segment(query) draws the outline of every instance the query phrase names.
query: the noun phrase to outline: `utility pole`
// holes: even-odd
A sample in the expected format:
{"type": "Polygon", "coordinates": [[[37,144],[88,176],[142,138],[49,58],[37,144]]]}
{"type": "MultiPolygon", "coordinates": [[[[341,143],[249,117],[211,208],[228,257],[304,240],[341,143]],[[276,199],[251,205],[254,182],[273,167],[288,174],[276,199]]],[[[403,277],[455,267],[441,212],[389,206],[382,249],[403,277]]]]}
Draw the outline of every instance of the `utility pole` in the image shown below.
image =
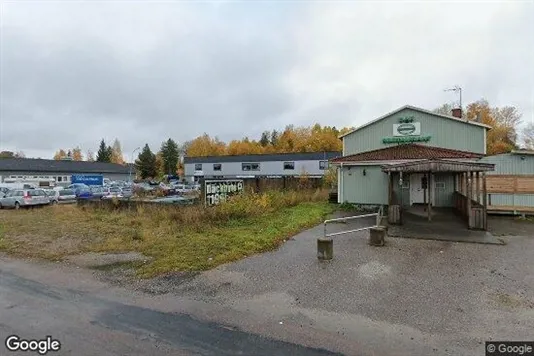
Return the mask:
{"type": "Polygon", "coordinates": [[[131,157],[131,161],[129,167],[129,179],[130,185],[132,182],[132,167],[134,163],[133,159],[134,153],[138,150],[140,150],[140,147],[136,147],[132,152],[131,157]]]}

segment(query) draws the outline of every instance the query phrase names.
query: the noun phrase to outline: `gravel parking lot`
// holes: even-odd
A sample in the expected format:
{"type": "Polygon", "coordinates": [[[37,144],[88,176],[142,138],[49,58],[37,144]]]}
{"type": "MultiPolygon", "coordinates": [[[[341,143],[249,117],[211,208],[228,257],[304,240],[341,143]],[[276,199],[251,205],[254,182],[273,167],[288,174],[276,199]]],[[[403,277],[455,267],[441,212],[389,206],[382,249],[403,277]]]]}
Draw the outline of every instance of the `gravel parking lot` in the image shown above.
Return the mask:
{"type": "MultiPolygon", "coordinates": [[[[223,305],[296,327],[304,325],[338,336],[348,341],[345,346],[338,337],[331,348],[349,354],[392,355],[484,355],[484,340],[534,340],[534,260],[531,255],[534,248],[534,224],[504,218],[492,218],[489,226],[508,243],[502,246],[395,238],[389,238],[385,247],[371,247],[366,243],[367,232],[335,237],[334,258],[331,262],[319,262],[316,257],[315,240],[322,232],[322,226],[311,229],[296,236],[276,251],[250,257],[239,262],[222,266],[189,279],[167,277],[150,281],[153,288],[223,305]]],[[[356,227],[357,223],[332,225],[332,231],[356,227]]]]}

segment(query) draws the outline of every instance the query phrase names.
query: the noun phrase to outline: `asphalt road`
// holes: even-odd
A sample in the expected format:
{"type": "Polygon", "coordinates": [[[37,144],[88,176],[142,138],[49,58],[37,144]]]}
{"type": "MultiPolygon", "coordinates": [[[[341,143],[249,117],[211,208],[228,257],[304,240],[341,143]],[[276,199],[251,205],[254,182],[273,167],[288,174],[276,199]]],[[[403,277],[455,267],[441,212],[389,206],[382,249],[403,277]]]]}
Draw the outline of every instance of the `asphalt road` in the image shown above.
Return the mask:
{"type": "Polygon", "coordinates": [[[26,340],[42,339],[49,335],[61,342],[61,349],[48,355],[198,355],[334,355],[328,351],[310,348],[291,343],[271,339],[216,323],[198,320],[184,313],[167,312],[142,306],[122,303],[118,298],[104,298],[96,285],[91,288],[71,289],[69,285],[77,285],[84,276],[70,276],[72,283],[60,276],[61,272],[53,271],[58,280],[63,278],[63,286],[53,285],[42,280],[44,276],[39,270],[40,266],[4,260],[0,256],[0,337],[2,341],[0,348],[0,355],[20,355],[39,354],[8,351],[4,342],[7,337],[14,334],[26,340]]]}

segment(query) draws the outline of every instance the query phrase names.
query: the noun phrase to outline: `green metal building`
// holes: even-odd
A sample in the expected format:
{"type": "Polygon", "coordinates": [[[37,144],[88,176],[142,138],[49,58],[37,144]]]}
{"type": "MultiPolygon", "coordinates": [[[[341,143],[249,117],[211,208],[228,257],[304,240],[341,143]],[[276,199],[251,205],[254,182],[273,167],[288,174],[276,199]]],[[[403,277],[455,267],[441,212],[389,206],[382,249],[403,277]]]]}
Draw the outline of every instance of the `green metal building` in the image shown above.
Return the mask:
{"type": "Polygon", "coordinates": [[[338,169],[338,201],[368,206],[394,206],[405,209],[417,204],[424,204],[430,207],[454,207],[459,204],[463,204],[461,208],[470,209],[479,205],[485,214],[483,203],[483,178],[486,172],[494,171],[494,163],[481,161],[486,152],[486,134],[491,127],[479,122],[463,120],[458,109],[453,116],[442,115],[412,106],[404,106],[353,130],[342,136],[343,144],[343,156],[331,161],[338,169]],[[457,198],[464,199],[460,203],[457,198]]]}

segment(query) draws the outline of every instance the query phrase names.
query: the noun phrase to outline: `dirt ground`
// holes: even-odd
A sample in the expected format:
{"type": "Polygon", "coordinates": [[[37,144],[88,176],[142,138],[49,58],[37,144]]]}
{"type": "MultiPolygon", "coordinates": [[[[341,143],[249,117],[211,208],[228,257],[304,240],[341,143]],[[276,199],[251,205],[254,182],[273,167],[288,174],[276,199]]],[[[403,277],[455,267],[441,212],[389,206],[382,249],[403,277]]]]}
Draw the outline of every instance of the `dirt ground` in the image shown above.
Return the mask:
{"type": "MultiPolygon", "coordinates": [[[[505,217],[490,217],[490,230],[505,241],[505,245],[489,245],[396,238],[389,238],[385,247],[372,247],[368,245],[366,232],[336,237],[334,244],[334,259],[329,262],[319,262],[316,257],[316,238],[322,234],[322,226],[308,230],[294,237],[276,251],[258,255],[199,274],[169,274],[155,279],[130,281],[127,268],[97,272],[104,280],[151,294],[172,294],[249,313],[296,328],[304,325],[358,343],[361,354],[378,355],[464,355],[484,354],[484,341],[500,339],[529,340],[534,336],[534,223],[505,217]]],[[[328,345],[328,349],[351,354],[351,347],[338,340],[336,346],[328,345]]],[[[355,227],[366,222],[332,226],[333,231],[355,227]]]]}
{"type": "MultiPolygon", "coordinates": [[[[488,245],[388,237],[384,247],[370,247],[367,242],[368,232],[362,232],[334,237],[334,260],[319,262],[316,257],[316,239],[324,233],[321,225],[296,235],[275,251],[256,255],[201,273],[169,273],[153,279],[137,279],[131,265],[147,261],[143,255],[81,255],[60,263],[67,268],[78,267],[92,269],[93,276],[101,283],[148,300],[148,304],[171,306],[189,299],[205,306],[184,311],[191,314],[202,314],[202,318],[275,339],[350,355],[484,355],[484,342],[492,340],[531,340],[534,336],[534,223],[506,217],[490,217],[490,231],[504,240],[505,245],[488,245]]],[[[372,220],[331,225],[330,232],[339,231],[370,224],[372,220]]]]}

